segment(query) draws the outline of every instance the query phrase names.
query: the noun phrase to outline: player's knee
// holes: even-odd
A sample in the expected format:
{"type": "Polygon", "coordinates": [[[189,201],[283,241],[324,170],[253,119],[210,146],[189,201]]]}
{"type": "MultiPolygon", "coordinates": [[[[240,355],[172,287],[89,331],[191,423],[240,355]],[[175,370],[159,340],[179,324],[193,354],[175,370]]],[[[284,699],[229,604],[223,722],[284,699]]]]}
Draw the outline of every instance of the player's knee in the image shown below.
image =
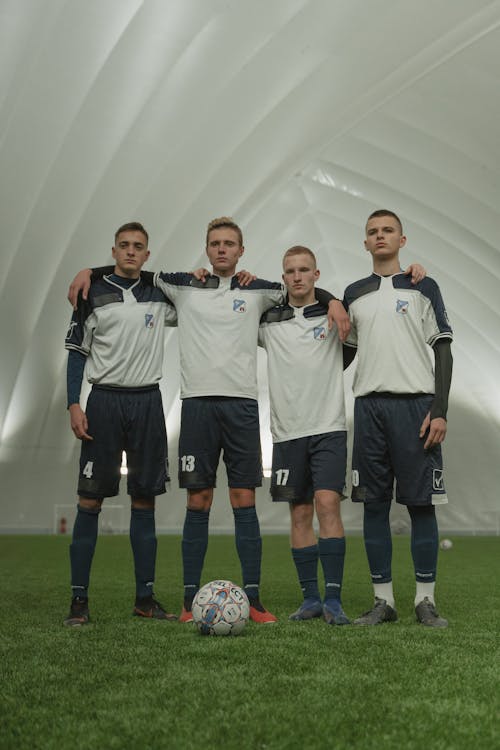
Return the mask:
{"type": "Polygon", "coordinates": [[[154,495],[149,497],[145,497],[139,498],[135,497],[131,497],[131,507],[135,509],[152,510],[155,508],[155,499],[154,495]]]}
{"type": "Polygon", "coordinates": [[[96,513],[100,512],[103,500],[102,498],[100,499],[89,498],[79,497],[78,504],[79,508],[85,511],[96,513]]]}
{"type": "Polygon", "coordinates": [[[340,503],[341,499],[339,494],[335,492],[316,493],[315,497],[315,503],[318,519],[324,518],[325,519],[329,518],[336,519],[340,518],[340,503]]]}
{"type": "Polygon", "coordinates": [[[255,490],[251,489],[243,488],[229,488],[230,501],[233,508],[238,508],[251,507],[255,505],[255,490]]]}
{"type": "Polygon", "coordinates": [[[209,511],[211,507],[213,496],[213,488],[205,488],[198,490],[188,490],[187,497],[187,509],[193,511],[209,511]]]}
{"type": "Polygon", "coordinates": [[[430,518],[434,518],[436,514],[434,505],[430,504],[429,505],[411,506],[412,505],[406,506],[411,519],[419,520],[421,518],[427,519],[430,518]]]}

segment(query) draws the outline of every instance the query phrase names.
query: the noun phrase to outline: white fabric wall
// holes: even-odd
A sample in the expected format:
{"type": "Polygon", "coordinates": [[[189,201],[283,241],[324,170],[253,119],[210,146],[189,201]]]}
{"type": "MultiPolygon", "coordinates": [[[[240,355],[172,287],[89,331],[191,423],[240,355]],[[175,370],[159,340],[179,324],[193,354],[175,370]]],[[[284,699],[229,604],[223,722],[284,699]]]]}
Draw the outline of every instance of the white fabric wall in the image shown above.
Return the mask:
{"type": "MultiPolygon", "coordinates": [[[[500,114],[499,83],[500,3],[483,0],[372,0],[168,0],[89,0],[82,4],[71,0],[4,0],[0,5],[0,211],[2,228],[0,294],[0,475],[1,531],[51,529],[54,503],[73,503],[78,451],[65,412],[65,356],[63,341],[70,313],[65,297],[68,282],[80,267],[108,262],[114,229],[126,220],[141,219],[151,232],[151,267],[186,271],[203,263],[205,226],[214,215],[232,214],[245,230],[245,265],[263,277],[279,279],[281,254],[290,244],[305,243],[317,252],[322,285],[340,295],[346,283],[367,273],[370,265],[362,246],[364,221],[370,211],[383,205],[400,213],[409,239],[404,258],[423,263],[440,284],[455,331],[455,368],[445,454],[450,506],[439,511],[442,528],[498,533],[500,394],[499,298],[500,114]]],[[[173,490],[158,506],[159,527],[174,530],[181,528],[184,498],[175,488],[176,440],[179,410],[176,332],[170,334],[166,359],[165,404],[170,435],[173,490]]],[[[258,500],[265,529],[287,528],[286,508],[270,505],[264,488],[258,500]]],[[[223,475],[213,515],[214,528],[232,528],[223,475]]],[[[347,528],[359,528],[359,510],[346,501],[343,512],[347,528]]],[[[263,377],[264,439],[268,441],[263,377]]],[[[345,397],[351,409],[348,377],[345,397]]]]}

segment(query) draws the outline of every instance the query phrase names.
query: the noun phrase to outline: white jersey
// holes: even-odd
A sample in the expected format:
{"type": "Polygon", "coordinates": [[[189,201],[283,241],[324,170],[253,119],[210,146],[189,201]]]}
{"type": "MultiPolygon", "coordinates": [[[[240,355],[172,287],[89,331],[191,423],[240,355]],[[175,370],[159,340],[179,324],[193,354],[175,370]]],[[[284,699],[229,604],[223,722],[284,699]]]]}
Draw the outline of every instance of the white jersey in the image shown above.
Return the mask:
{"type": "Polygon", "coordinates": [[[268,357],[268,373],[270,397],[271,430],[274,443],[346,429],[343,377],[343,364],[342,347],[336,327],[329,331],[325,308],[316,303],[300,308],[284,305],[270,310],[263,316],[259,332],[259,344],[266,349],[268,357]]]}
{"type": "Polygon", "coordinates": [[[257,399],[257,342],[259,322],[262,313],[272,306],[283,301],[284,295],[282,285],[257,279],[248,286],[240,288],[237,278],[210,276],[204,284],[187,273],[160,273],[155,275],[155,283],[173,303],[177,311],[180,355],[181,383],[181,398],[208,396],[235,397],[257,399]]]}
{"type": "Polygon", "coordinates": [[[176,313],[161,291],[139,280],[127,289],[107,277],[94,281],[91,285],[87,301],[81,301],[72,318],[65,344],[65,349],[78,351],[86,356],[86,375],[89,383],[127,388],[142,387],[158,383],[162,376],[165,335],[164,327],[176,325],[176,313]]]}
{"type": "Polygon", "coordinates": [[[434,394],[435,386],[433,367],[429,348],[440,338],[452,339],[452,332],[438,285],[433,279],[426,277],[416,285],[412,285],[409,277],[401,273],[387,278],[374,274],[348,286],[345,292],[344,303],[348,309],[351,321],[351,330],[346,344],[358,347],[358,361],[353,383],[353,390],[356,397],[378,392],[401,394],[413,393],[434,394]]]}

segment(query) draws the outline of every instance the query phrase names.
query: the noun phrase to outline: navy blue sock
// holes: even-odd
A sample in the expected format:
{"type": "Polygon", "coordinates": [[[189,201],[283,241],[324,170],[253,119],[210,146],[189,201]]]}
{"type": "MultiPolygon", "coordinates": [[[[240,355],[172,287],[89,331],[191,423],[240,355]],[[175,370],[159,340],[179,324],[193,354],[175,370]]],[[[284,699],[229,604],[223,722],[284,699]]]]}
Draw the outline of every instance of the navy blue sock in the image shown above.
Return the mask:
{"type": "Polygon", "coordinates": [[[364,504],[364,542],[373,583],[389,583],[392,579],[392,540],[389,520],[390,502],[372,502],[364,504]]]}
{"type": "Polygon", "coordinates": [[[98,531],[98,517],[101,509],[88,509],[77,505],[77,513],[73,529],[72,540],[70,547],[71,583],[73,597],[88,598],[88,590],[91,566],[94,554],[98,531]]]}
{"type": "Polygon", "coordinates": [[[325,581],[325,600],[332,599],[336,599],[340,600],[343,576],[346,545],[345,540],[345,536],[341,538],[319,538],[318,542],[319,556],[323,570],[325,581]]]}
{"type": "Polygon", "coordinates": [[[299,582],[303,595],[304,599],[320,599],[318,584],[318,562],[319,556],[318,545],[317,544],[302,548],[291,548],[292,557],[296,568],[299,582]]]}
{"type": "Polygon", "coordinates": [[[436,576],[439,540],[437,523],[434,505],[426,506],[408,506],[408,510],[411,520],[411,551],[414,565],[416,580],[420,582],[432,582],[436,580],[436,576]]]}
{"type": "Polygon", "coordinates": [[[190,607],[191,602],[199,588],[205,556],[208,545],[208,535],[210,511],[200,511],[187,509],[184,523],[182,543],[183,574],[184,584],[184,603],[190,607]]]}
{"type": "Polygon", "coordinates": [[[251,602],[259,598],[260,573],[261,569],[262,543],[258,518],[256,512],[255,506],[240,508],[233,508],[235,524],[235,540],[241,566],[244,590],[251,602]]]}
{"type": "Polygon", "coordinates": [[[155,528],[155,509],[137,508],[132,507],[130,523],[130,540],[133,553],[136,585],[136,598],[150,597],[153,593],[157,547],[157,542],[155,528]]]}

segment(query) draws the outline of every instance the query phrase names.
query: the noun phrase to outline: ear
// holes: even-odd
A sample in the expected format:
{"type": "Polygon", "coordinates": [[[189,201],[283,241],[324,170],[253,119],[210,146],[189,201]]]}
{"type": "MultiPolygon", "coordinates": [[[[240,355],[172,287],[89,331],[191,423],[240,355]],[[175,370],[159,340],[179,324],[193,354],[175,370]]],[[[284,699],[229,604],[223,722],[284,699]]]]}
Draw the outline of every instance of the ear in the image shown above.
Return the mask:
{"type": "Polygon", "coordinates": [[[243,254],[245,250],[244,246],[242,245],[240,249],[239,257],[241,257],[243,254]]]}
{"type": "Polygon", "coordinates": [[[112,257],[115,258],[116,258],[116,249],[114,245],[112,248],[112,257]]]}
{"type": "Polygon", "coordinates": [[[314,276],[315,282],[320,276],[320,270],[318,269],[317,268],[314,272],[314,276]]]}
{"type": "Polygon", "coordinates": [[[400,239],[400,242],[399,247],[401,248],[405,246],[407,239],[405,235],[402,235],[400,239]]]}
{"type": "Polygon", "coordinates": [[[366,239],[364,242],[365,250],[369,252],[369,248],[368,247],[366,239]]]}

